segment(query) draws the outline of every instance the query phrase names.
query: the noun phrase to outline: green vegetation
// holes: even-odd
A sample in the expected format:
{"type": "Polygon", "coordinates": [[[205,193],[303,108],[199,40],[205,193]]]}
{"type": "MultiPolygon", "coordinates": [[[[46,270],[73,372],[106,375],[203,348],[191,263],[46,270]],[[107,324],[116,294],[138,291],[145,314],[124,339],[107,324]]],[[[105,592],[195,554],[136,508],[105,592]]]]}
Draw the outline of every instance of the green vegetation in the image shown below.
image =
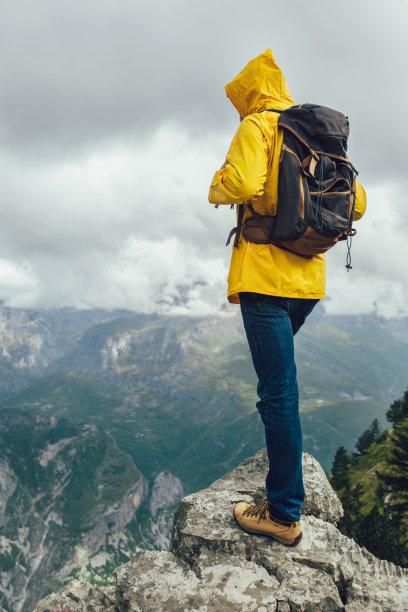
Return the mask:
{"type": "Polygon", "coordinates": [[[332,467],[331,483],[337,492],[343,504],[345,515],[338,525],[340,530],[379,557],[403,566],[408,566],[408,538],[407,534],[408,518],[408,388],[401,399],[394,401],[386,414],[387,419],[394,427],[389,431],[381,431],[376,418],[371,425],[357,440],[356,451],[350,455],[343,446],[337,450],[332,467]]]}
{"type": "MultiPolygon", "coordinates": [[[[203,488],[264,446],[264,432],[256,408],[256,378],[239,316],[222,319],[133,315],[129,314],[112,321],[94,325],[87,330],[73,350],[62,357],[47,375],[33,381],[26,389],[4,401],[4,406],[14,410],[32,410],[45,414],[65,417],[79,424],[87,423],[99,426],[113,435],[120,449],[128,453],[146,478],[152,480],[164,468],[181,478],[188,492],[203,488]]],[[[316,312],[295,340],[300,386],[304,449],[313,454],[328,471],[334,454],[339,445],[351,450],[357,434],[368,426],[375,416],[384,426],[384,405],[405,382],[406,322],[395,323],[392,328],[382,320],[365,317],[332,317],[316,312]]]]}
{"type": "Polygon", "coordinates": [[[10,545],[10,551],[5,552],[0,554],[0,571],[3,572],[11,571],[14,567],[17,561],[20,552],[18,548],[13,544],[10,545]]]}

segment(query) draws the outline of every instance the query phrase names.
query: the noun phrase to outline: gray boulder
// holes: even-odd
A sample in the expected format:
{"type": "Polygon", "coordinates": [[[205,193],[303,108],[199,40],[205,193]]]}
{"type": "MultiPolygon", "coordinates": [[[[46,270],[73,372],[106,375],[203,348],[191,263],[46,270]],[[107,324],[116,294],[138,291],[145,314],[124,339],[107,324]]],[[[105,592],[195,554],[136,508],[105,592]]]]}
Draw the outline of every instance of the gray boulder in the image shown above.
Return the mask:
{"type": "MultiPolygon", "coordinates": [[[[327,612],[344,610],[348,612],[402,612],[408,610],[408,571],[377,558],[338,531],[336,524],[344,511],[319,464],[308,454],[303,457],[306,495],[302,518],[303,539],[296,548],[288,548],[266,537],[250,535],[238,528],[232,514],[233,504],[239,500],[258,503],[264,495],[264,480],[267,467],[267,458],[264,449],[206,489],[182,499],[176,509],[170,551],[147,552],[116,570],[116,584],[114,603],[101,604],[92,602],[88,608],[71,607],[73,612],[84,610],[127,612],[173,611],[228,612],[238,611],[279,612],[327,612]]],[[[60,599],[53,600],[54,609],[67,608],[64,589],[60,599]]],[[[46,612],[44,600],[35,607],[35,612],[46,612]]],[[[107,590],[103,596],[111,598],[107,590]]]]}

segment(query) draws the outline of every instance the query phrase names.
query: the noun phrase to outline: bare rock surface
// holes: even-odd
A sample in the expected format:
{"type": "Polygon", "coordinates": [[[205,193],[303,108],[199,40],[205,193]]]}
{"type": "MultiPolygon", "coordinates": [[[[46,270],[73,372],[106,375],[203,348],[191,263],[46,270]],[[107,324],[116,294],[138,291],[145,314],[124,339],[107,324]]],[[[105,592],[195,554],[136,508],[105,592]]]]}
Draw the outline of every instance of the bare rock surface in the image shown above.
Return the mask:
{"type": "Polygon", "coordinates": [[[244,610],[253,611],[262,609],[275,611],[280,590],[277,579],[256,563],[232,556],[228,559],[221,557],[212,559],[212,563],[201,568],[200,577],[184,562],[169,552],[150,552],[117,570],[117,601],[120,610],[164,610],[174,612],[181,610],[244,610]]]}
{"type": "Polygon", "coordinates": [[[96,585],[92,585],[80,580],[73,580],[57,594],[51,594],[39,602],[34,609],[34,612],[115,612],[115,600],[113,587],[100,587],[96,585]]]}
{"type": "MultiPolygon", "coordinates": [[[[176,509],[170,551],[147,552],[116,570],[116,585],[114,603],[93,603],[87,608],[71,607],[72,612],[83,610],[126,612],[174,611],[227,612],[245,610],[263,612],[329,612],[333,611],[360,612],[408,612],[408,570],[380,560],[339,532],[335,525],[342,514],[342,507],[319,464],[309,455],[304,454],[304,466],[306,497],[302,516],[303,539],[297,547],[289,548],[268,538],[247,534],[236,525],[232,512],[233,504],[239,500],[258,503],[264,495],[264,484],[267,462],[265,451],[261,451],[206,489],[183,498],[176,509]]],[[[51,609],[43,606],[44,600],[35,607],[35,612],[45,612],[51,609]]],[[[53,605],[63,609],[66,601],[56,599],[53,605]]]]}

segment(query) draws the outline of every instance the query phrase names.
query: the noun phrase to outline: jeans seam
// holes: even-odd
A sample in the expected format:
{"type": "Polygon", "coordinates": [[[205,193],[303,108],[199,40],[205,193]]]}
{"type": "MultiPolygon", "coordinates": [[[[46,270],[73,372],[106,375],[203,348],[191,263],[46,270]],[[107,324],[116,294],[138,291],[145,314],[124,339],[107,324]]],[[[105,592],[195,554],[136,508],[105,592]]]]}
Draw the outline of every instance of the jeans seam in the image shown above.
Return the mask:
{"type": "Polygon", "coordinates": [[[259,300],[255,298],[254,301],[256,305],[257,306],[259,311],[263,314],[265,314],[265,312],[260,301],[257,301],[259,300]]]}
{"type": "Polygon", "coordinates": [[[264,377],[264,370],[260,352],[256,340],[255,335],[252,330],[252,328],[248,325],[250,334],[255,348],[257,353],[258,362],[260,363],[261,372],[263,377],[264,377]]]}

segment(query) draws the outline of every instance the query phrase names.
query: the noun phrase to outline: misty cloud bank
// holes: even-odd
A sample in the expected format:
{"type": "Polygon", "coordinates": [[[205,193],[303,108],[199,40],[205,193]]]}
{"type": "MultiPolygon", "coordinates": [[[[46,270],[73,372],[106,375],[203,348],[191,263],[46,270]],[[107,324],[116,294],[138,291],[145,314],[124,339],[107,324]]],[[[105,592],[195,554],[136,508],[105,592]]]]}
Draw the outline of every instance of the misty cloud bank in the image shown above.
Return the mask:
{"type": "Polygon", "coordinates": [[[33,3],[23,0],[2,10],[0,77],[5,86],[0,93],[0,190],[2,217],[0,227],[0,298],[14,306],[120,307],[143,311],[206,313],[228,308],[225,300],[229,253],[224,241],[235,219],[228,207],[216,210],[207,203],[208,186],[214,171],[220,166],[239,121],[222,88],[249,59],[271,46],[296,101],[316,101],[339,108],[351,117],[350,156],[368,193],[369,207],[352,245],[353,271],[345,273],[345,245],[338,246],[328,256],[327,310],[335,314],[376,311],[389,317],[408,313],[406,172],[404,99],[407,95],[403,25],[408,9],[396,0],[374,11],[372,3],[345,1],[335,20],[332,6],[320,0],[311,8],[274,6],[264,0],[255,2],[248,17],[248,4],[210,2],[194,6],[185,0],[151,3],[120,0],[116,3],[92,0],[55,3],[50,0],[33,3]],[[319,45],[310,33],[319,28],[319,45]]]}

